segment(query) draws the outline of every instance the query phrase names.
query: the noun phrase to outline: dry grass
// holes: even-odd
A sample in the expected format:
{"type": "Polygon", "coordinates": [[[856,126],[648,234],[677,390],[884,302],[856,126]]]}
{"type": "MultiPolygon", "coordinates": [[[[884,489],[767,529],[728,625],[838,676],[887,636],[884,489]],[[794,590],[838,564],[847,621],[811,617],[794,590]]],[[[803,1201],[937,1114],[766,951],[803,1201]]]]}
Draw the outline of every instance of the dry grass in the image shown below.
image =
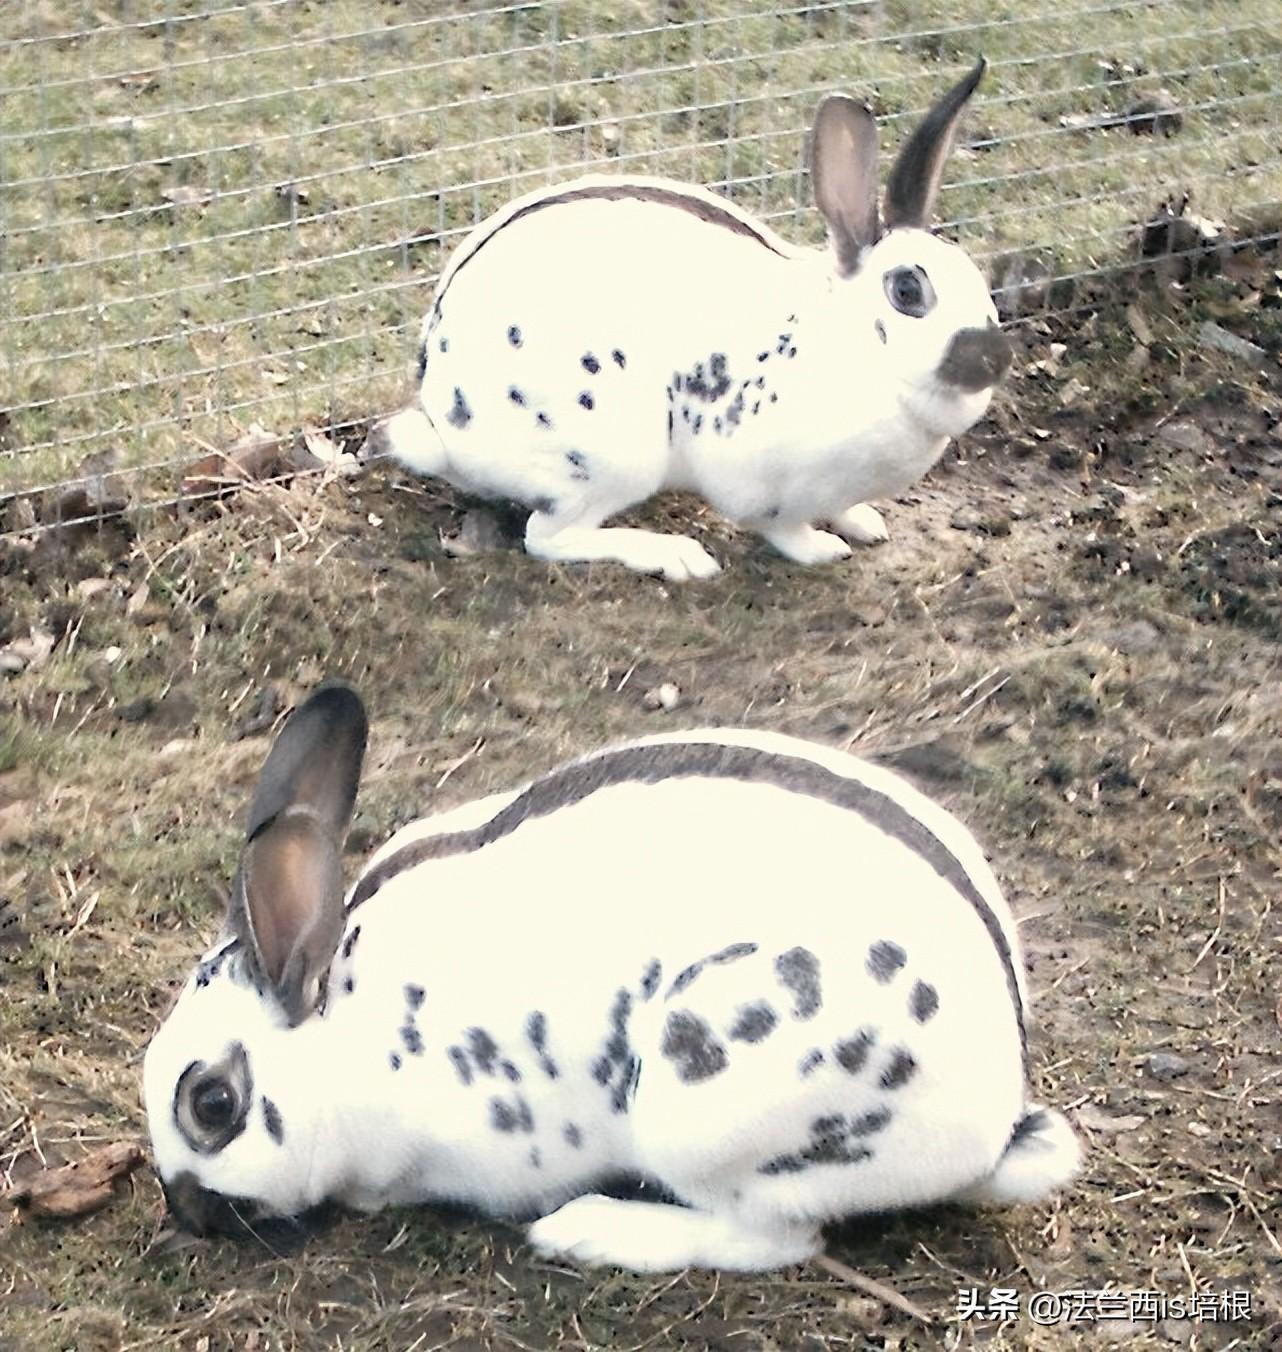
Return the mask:
{"type": "MultiPolygon", "coordinates": [[[[1191,307],[1141,299],[1157,338],[1141,373],[1116,360],[1133,342],[1109,325],[1077,331],[1057,374],[1022,372],[992,419],[889,516],[895,540],[836,569],[797,570],[688,502],[660,501],[645,514],[702,535],[729,568],[712,584],[673,589],[605,567],[552,568],[510,551],[446,560],[438,537],[459,515],[453,498],[391,476],[259,490],[210,513],[4,553],[0,644],[43,624],[59,641],[44,666],[6,681],[0,735],[0,898],[0,1134],[0,1169],[13,1178],[107,1140],[142,1137],[137,1061],[176,984],[213,926],[266,734],[238,735],[270,686],[284,707],[329,672],[357,682],[373,710],[373,744],[349,862],[419,811],[512,783],[572,752],[656,727],[640,696],[663,679],[682,687],[674,724],[749,722],[854,747],[898,765],[978,827],[1022,917],[1040,1026],[1033,1045],[1037,1092],[1074,1113],[1092,1150],[1084,1177],[1055,1204],[978,1217],[947,1209],[845,1226],[832,1236],[833,1255],[892,1284],[946,1322],[929,1334],[815,1267],[751,1279],[692,1273],[661,1280],[565,1270],[534,1260],[513,1230],[422,1210],[338,1221],[300,1254],[167,1238],[159,1187],[145,1170],[101,1214],[63,1225],[0,1219],[1,1348],[770,1348],[1164,1346],[1266,1348],[1281,1330],[1278,1022],[1282,808],[1279,685],[1282,465],[1276,376],[1245,380],[1186,341],[1203,314],[1243,298],[1222,282],[1191,307]],[[953,1318],[958,1289],[1107,1287],[1118,1289],[1250,1289],[1257,1313],[1250,1323],[1038,1329],[1025,1317],[1003,1329],[953,1318]],[[1148,1058],[1165,1051],[1184,1058],[1186,1073],[1157,1079],[1148,1058]],[[1070,378],[1091,388],[1067,408],[1057,396],[1070,378]]],[[[1031,338],[1027,362],[1048,360],[1050,333],[1031,338]]],[[[1262,309],[1246,330],[1275,343],[1262,309]]]]}

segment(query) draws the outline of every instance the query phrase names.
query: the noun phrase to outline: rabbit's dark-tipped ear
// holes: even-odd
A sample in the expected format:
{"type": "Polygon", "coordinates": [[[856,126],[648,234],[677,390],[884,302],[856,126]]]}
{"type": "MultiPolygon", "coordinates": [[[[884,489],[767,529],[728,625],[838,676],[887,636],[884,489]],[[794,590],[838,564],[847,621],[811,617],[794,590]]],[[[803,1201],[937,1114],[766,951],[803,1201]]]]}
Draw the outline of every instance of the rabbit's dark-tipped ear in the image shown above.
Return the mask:
{"type": "Polygon", "coordinates": [[[342,845],[352,813],[368,731],[366,715],[359,697],[346,686],[327,686],[294,711],[276,741],[261,772],[249,813],[246,844],[232,897],[231,925],[292,1024],[300,1022],[316,1006],[322,977],[333,958],[343,926],[342,845]]]}
{"type": "Polygon", "coordinates": [[[904,227],[928,228],[945,165],[963,108],[980,82],[988,64],[981,56],[973,69],[937,101],[900,151],[888,180],[885,204],[886,228],[904,227]]]}
{"type": "Polygon", "coordinates": [[[843,94],[825,97],[816,112],[810,147],[810,168],[815,201],[826,221],[841,276],[848,276],[857,271],[860,251],[876,242],[879,234],[877,207],[877,132],[873,115],[866,106],[843,94]]]}

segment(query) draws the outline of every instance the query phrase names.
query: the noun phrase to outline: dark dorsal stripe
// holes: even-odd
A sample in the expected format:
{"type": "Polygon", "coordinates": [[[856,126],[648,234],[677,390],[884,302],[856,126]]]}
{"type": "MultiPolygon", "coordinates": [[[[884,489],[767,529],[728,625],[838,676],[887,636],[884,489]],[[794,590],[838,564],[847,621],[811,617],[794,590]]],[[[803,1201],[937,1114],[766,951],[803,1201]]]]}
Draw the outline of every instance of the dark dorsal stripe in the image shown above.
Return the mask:
{"type": "Polygon", "coordinates": [[[545,196],[520,208],[480,241],[469,255],[464,258],[437,293],[435,303],[439,305],[450,283],[467,264],[474,260],[478,253],[500,233],[524,217],[547,208],[575,201],[592,199],[648,201],[685,211],[708,223],[748,237],[778,256],[789,257],[771,238],[754,225],[725,207],[692,194],[653,184],[632,183],[622,179],[616,183],[601,183],[568,188],[545,196]]]}
{"type": "Polygon", "coordinates": [[[954,853],[925,825],[889,795],[805,758],[733,744],[690,742],[623,747],[552,771],[526,788],[490,819],[473,828],[430,836],[403,846],[359,879],[348,904],[348,912],[362,904],[392,878],[428,860],[476,851],[512,833],[522,824],[578,803],[603,789],[628,783],[655,784],[664,780],[697,776],[769,784],[853,811],[915,853],[969,902],[983,923],[1003,965],[1027,1068],[1027,1045],[1024,1013],[1010,945],[996,915],[954,853]]]}

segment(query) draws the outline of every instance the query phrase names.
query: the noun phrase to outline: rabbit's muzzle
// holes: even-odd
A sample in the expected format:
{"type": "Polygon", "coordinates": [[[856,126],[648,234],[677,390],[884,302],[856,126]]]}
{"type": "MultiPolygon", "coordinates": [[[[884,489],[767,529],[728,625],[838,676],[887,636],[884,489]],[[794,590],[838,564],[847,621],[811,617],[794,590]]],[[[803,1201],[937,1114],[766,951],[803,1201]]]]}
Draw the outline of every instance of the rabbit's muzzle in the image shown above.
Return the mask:
{"type": "Polygon", "coordinates": [[[251,1229],[256,1209],[253,1203],[245,1199],[235,1199],[204,1189],[191,1172],[181,1172],[169,1181],[162,1181],[162,1188],[170,1213],[180,1227],[197,1236],[213,1234],[242,1235],[251,1229]]]}
{"type": "Polygon", "coordinates": [[[969,393],[976,393],[996,385],[1009,367],[1013,353],[1010,341],[991,320],[986,328],[967,328],[956,333],[951,340],[937,371],[940,380],[969,393]]]}

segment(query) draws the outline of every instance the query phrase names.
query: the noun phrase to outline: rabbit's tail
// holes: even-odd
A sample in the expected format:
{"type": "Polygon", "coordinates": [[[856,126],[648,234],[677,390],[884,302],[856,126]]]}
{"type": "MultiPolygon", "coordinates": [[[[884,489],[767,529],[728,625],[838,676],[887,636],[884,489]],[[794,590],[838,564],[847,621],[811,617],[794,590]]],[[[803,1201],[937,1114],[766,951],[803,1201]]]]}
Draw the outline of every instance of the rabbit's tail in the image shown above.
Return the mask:
{"type": "Polygon", "coordinates": [[[424,476],[442,476],[447,466],[448,459],[445,446],[432,423],[420,406],[415,404],[371,427],[359,457],[366,462],[390,456],[411,471],[424,476]]]}
{"type": "Polygon", "coordinates": [[[1042,1200],[1071,1180],[1079,1169],[1081,1160],[1080,1144],[1066,1118],[1058,1111],[1030,1104],[1013,1129],[1009,1141],[994,1170],[965,1192],[961,1200],[980,1205],[1008,1205],[1042,1200]]]}

